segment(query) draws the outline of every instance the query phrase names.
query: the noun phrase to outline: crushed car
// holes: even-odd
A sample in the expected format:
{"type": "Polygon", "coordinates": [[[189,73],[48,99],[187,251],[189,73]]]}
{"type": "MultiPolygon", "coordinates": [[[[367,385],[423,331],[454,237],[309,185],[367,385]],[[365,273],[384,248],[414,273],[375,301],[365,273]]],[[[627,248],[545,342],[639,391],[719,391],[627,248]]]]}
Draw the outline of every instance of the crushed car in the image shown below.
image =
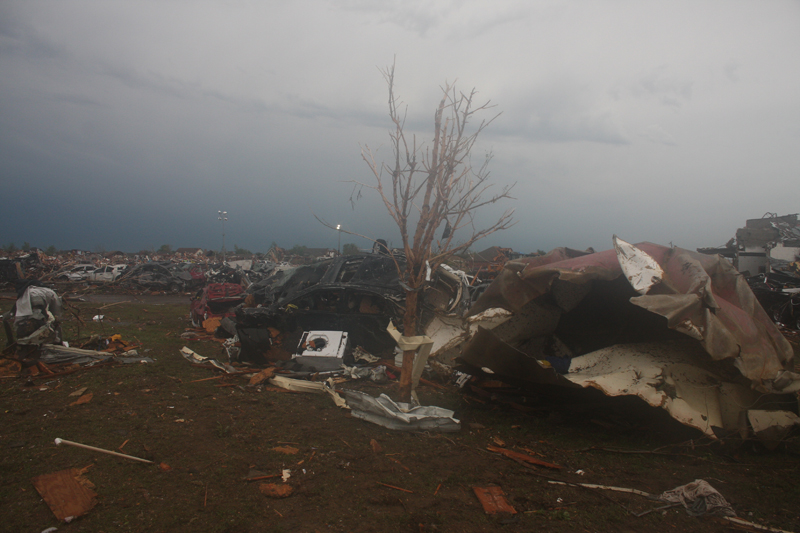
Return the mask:
{"type": "Polygon", "coordinates": [[[204,322],[211,318],[232,318],[236,316],[233,309],[245,301],[244,289],[241,285],[233,283],[210,283],[198,291],[192,298],[190,305],[190,316],[193,327],[201,328],[204,322]]]}
{"type": "Polygon", "coordinates": [[[172,275],[182,280],[185,288],[190,289],[198,288],[202,286],[206,283],[206,274],[200,264],[194,263],[165,263],[165,265],[172,275]]]}
{"type": "MultiPolygon", "coordinates": [[[[290,359],[296,350],[304,333],[312,331],[340,331],[348,333],[349,347],[359,347],[376,356],[390,357],[397,343],[387,330],[390,321],[401,324],[405,303],[405,293],[398,274],[398,263],[403,269],[404,259],[380,254],[355,254],[282,270],[277,270],[260,282],[252,284],[247,291],[253,301],[236,309],[236,333],[241,344],[240,360],[258,363],[290,359]]],[[[463,312],[468,308],[469,296],[465,279],[443,268],[432,274],[431,282],[422,295],[421,324],[431,323],[436,315],[463,312]]]]}
{"type": "Polygon", "coordinates": [[[245,270],[240,266],[238,267],[227,263],[213,265],[206,273],[206,278],[209,282],[220,283],[230,283],[239,284],[248,287],[252,281],[245,270]]]}
{"type": "Polygon", "coordinates": [[[276,264],[270,261],[238,260],[240,261],[229,261],[222,264],[213,265],[206,274],[207,280],[219,283],[237,283],[246,287],[253,283],[259,282],[270,275],[277,269],[283,269],[276,264]]]}
{"type": "Polygon", "coordinates": [[[93,264],[79,264],[70,267],[61,272],[55,274],[54,279],[61,281],[69,281],[76,282],[85,281],[89,276],[93,272],[98,268],[93,264]]]}
{"type": "Polygon", "coordinates": [[[121,276],[128,267],[128,265],[122,264],[117,265],[106,265],[89,272],[85,279],[89,282],[112,282],[121,276]]]}
{"type": "Polygon", "coordinates": [[[486,376],[546,394],[554,388],[598,390],[607,396],[637,396],[652,406],[664,409],[675,419],[712,437],[758,433],[773,420],[797,419],[797,392],[800,388],[800,376],[793,371],[793,350],[754,296],[743,276],[726,259],[648,243],[631,245],[615,237],[613,250],[588,253],[562,248],[543,256],[510,261],[470,309],[467,322],[471,329],[467,339],[455,349],[457,368],[474,376],[486,376]]]}
{"type": "Polygon", "coordinates": [[[187,278],[191,279],[191,275],[185,272],[183,276],[174,275],[172,270],[163,264],[155,262],[151,262],[138,265],[125,272],[116,281],[121,287],[138,288],[176,293],[184,291],[186,287],[187,278]]]}

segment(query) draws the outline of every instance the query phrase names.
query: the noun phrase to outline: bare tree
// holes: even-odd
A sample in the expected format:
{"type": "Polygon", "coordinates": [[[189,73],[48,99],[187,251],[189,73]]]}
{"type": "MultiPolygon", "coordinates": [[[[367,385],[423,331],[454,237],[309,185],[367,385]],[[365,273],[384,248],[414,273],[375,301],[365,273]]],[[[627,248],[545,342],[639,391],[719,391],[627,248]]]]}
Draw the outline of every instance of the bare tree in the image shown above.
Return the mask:
{"type": "MultiPolygon", "coordinates": [[[[428,278],[428,272],[434,271],[452,255],[469,249],[476,241],[513,225],[513,210],[506,210],[493,224],[479,229],[475,223],[475,214],[478,209],[505,199],[512,199],[510,192],[513,185],[505,187],[494,195],[487,193],[490,187],[488,165],[493,155],[487,152],[481,166],[472,166],[471,152],[479,135],[498,115],[482,120],[476,125],[470,125],[476,116],[492,109],[490,102],[475,104],[476,90],[466,93],[457,91],[454,84],[446,83],[442,88],[442,98],[435,112],[433,138],[431,145],[417,144],[416,136],[407,134],[405,130],[406,111],[395,94],[395,65],[382,71],[389,89],[389,114],[394,128],[389,133],[394,160],[380,164],[368,146],[362,147],[362,157],[373,173],[374,183],[354,182],[353,200],[359,198],[364,187],[376,191],[399,229],[406,258],[404,269],[395,261],[406,290],[406,304],[403,322],[404,336],[417,336],[420,296],[428,278]],[[439,239],[435,236],[441,227],[443,231],[439,239]]],[[[411,393],[411,373],[415,351],[404,352],[399,392],[401,401],[408,401],[411,393]]]]}

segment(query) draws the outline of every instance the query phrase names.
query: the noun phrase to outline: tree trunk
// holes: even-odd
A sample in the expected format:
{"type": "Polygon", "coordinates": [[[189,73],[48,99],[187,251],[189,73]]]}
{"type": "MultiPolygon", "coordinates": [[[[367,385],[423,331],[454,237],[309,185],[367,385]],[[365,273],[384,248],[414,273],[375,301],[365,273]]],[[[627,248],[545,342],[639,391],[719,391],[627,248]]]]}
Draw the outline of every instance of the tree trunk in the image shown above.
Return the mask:
{"type": "MultiPolygon", "coordinates": [[[[398,392],[400,402],[411,402],[411,396],[412,380],[411,378],[416,350],[403,351],[403,360],[398,392]]],[[[403,323],[404,327],[404,336],[415,336],[416,332],[418,303],[418,291],[406,291],[406,306],[403,323]]]]}

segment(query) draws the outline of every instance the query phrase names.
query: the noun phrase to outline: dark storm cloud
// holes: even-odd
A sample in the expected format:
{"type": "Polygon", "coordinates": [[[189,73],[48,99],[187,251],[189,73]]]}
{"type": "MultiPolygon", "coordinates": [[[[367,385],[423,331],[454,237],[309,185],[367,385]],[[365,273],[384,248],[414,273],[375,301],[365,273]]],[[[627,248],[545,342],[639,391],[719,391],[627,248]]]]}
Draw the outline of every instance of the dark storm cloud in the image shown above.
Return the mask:
{"type": "MultiPolygon", "coordinates": [[[[134,250],[165,244],[219,248],[222,237],[216,211],[227,209],[226,244],[265,250],[273,240],[282,245],[333,246],[338,236],[315,221],[314,214],[353,231],[398,241],[397,233],[376,196],[369,194],[350,207],[351,180],[372,181],[360,148],[373,148],[379,161],[390,160],[386,85],[379,71],[397,58],[397,93],[408,110],[406,127],[421,143],[429,138],[442,83],[455,80],[462,91],[474,87],[501,112],[476,146],[475,161],[490,149],[496,155],[490,167],[498,186],[515,182],[518,226],[484,243],[508,245],[524,251],[561,245],[609,247],[612,232],[630,241],[646,240],[692,247],[724,243],[744,220],[767,212],[797,212],[796,198],[779,192],[795,187],[799,167],[800,79],[793,52],[800,47],[800,8],[796,2],[677,2],[664,5],[635,2],[530,2],[310,1],[302,3],[66,0],[58,3],[7,1],[0,4],[0,178],[9,201],[0,214],[0,243],[29,241],[33,245],[134,250]]],[[[488,222],[510,205],[480,215],[488,222]]]]}

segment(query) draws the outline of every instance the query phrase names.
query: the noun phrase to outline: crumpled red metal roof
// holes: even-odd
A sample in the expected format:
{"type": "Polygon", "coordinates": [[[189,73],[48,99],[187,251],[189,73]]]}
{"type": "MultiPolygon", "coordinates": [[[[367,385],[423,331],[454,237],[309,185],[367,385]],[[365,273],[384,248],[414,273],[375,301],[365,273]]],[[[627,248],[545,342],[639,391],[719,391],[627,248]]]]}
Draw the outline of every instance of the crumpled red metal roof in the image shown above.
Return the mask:
{"type": "MultiPolygon", "coordinates": [[[[644,295],[631,298],[631,303],[666,318],[668,326],[697,340],[713,360],[731,359],[742,374],[753,382],[757,389],[767,392],[785,393],[800,390],[800,376],[790,371],[793,354],[791,346],[763,310],[741,274],[724,258],[644,242],[634,246],[654,258],[664,271],[663,281],[655,285],[644,295]]],[[[504,269],[469,310],[469,316],[497,307],[517,313],[530,301],[549,292],[555,280],[581,285],[597,280],[611,281],[624,274],[614,249],[590,254],[564,248],[558,248],[543,256],[520,259],[507,263],[504,269]]]]}

